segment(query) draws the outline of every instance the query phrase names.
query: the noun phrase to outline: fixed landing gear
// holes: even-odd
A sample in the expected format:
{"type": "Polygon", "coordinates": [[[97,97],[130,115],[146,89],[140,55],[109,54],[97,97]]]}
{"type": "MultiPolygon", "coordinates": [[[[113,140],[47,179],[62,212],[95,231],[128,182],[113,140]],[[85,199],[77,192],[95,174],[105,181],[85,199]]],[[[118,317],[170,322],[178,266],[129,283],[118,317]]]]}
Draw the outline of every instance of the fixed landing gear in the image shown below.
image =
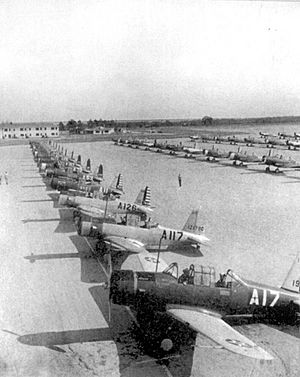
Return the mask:
{"type": "MultiPolygon", "coordinates": [[[[269,166],[267,166],[265,170],[267,173],[272,173],[272,172],[269,166]]],[[[282,172],[278,169],[280,168],[276,168],[273,172],[276,174],[280,173],[282,172]]]]}

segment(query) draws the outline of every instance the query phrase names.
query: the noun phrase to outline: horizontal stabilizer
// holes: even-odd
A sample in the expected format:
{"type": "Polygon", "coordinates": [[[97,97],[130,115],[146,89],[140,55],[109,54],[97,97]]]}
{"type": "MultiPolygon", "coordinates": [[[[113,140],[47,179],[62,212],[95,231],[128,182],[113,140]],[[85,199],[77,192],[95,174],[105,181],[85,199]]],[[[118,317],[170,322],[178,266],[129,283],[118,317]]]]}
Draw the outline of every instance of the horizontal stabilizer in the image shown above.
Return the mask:
{"type": "Polygon", "coordinates": [[[187,221],[182,230],[190,233],[199,234],[203,232],[204,228],[203,226],[199,225],[198,220],[199,209],[197,210],[193,210],[189,216],[187,221]]]}

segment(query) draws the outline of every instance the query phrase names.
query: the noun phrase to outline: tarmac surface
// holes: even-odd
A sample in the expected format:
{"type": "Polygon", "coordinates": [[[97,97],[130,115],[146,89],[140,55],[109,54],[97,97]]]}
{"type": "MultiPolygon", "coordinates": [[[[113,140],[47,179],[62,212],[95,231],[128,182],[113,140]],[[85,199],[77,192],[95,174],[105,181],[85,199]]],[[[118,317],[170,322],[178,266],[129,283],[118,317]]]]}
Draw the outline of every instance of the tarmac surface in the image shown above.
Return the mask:
{"type": "MultiPolygon", "coordinates": [[[[5,376],[177,376],[300,376],[300,342],[299,329],[285,328],[285,332],[260,324],[238,326],[238,330],[276,357],[272,362],[261,362],[230,353],[206,338],[198,336],[193,347],[182,347],[179,354],[159,364],[145,352],[136,334],[137,330],[129,311],[113,304],[111,327],[108,326],[107,292],[102,283],[107,280],[106,272],[91,254],[89,244],[76,234],[68,211],[58,207],[55,202],[57,193],[47,188],[39,174],[28,145],[0,147],[0,172],[7,170],[9,174],[9,184],[0,186],[1,209],[0,216],[1,247],[0,294],[0,375],[5,376]]],[[[210,164],[203,164],[114,146],[110,143],[76,144],[69,147],[86,159],[90,157],[94,164],[103,163],[106,183],[122,169],[126,194],[133,200],[142,185],[150,184],[153,194],[152,198],[157,218],[162,224],[182,227],[190,211],[200,201],[207,233],[213,244],[203,252],[204,257],[164,253],[163,258],[168,262],[177,261],[182,268],[192,263],[213,264],[221,271],[231,267],[243,276],[255,280],[277,285],[282,282],[299,247],[299,205],[298,179],[293,186],[286,178],[251,173],[232,168],[216,169],[210,164]],[[179,171],[183,178],[183,187],[179,190],[176,182],[179,171]]],[[[138,268],[135,256],[129,256],[122,268],[138,268]]]]}

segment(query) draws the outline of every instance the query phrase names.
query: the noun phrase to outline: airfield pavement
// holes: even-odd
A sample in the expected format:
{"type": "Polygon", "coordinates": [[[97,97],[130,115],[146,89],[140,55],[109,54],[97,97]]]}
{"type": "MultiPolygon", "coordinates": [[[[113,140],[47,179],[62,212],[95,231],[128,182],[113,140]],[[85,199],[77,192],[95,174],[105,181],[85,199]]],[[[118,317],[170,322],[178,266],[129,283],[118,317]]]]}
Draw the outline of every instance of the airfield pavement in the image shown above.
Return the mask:
{"type": "MultiPolygon", "coordinates": [[[[0,281],[0,375],[5,377],[50,376],[141,376],[145,377],[164,376],[182,377],[195,376],[211,377],[238,376],[291,377],[300,375],[300,345],[299,334],[289,335],[278,330],[261,324],[239,326],[238,330],[272,354],[275,359],[270,363],[243,357],[218,348],[215,343],[199,335],[193,348],[182,349],[180,354],[161,365],[143,352],[133,333],[134,323],[127,309],[113,305],[111,329],[108,325],[107,291],[102,284],[108,277],[97,260],[91,257],[89,246],[85,240],[77,235],[68,211],[58,207],[55,201],[57,193],[46,186],[39,173],[28,145],[0,147],[0,172],[9,171],[9,184],[0,186],[1,209],[0,216],[0,248],[1,256],[0,281]],[[36,260],[33,264],[32,254],[36,260]]],[[[137,167],[132,162],[123,170],[132,171],[132,182],[126,182],[133,189],[138,190],[135,180],[139,180],[137,167]]],[[[119,148],[105,146],[108,160],[119,148]]],[[[236,265],[244,263],[232,255],[227,258],[236,265]]],[[[131,256],[124,264],[128,268],[137,262],[131,256]]],[[[192,259],[177,256],[181,264],[191,263],[192,259]]],[[[176,255],[166,254],[167,261],[173,261],[176,255]]],[[[176,208],[181,215],[178,221],[182,222],[183,208],[176,208]]],[[[254,261],[256,255],[250,254],[248,262],[254,261]]],[[[262,273],[263,267],[258,265],[256,273],[262,273]]],[[[292,259],[284,262],[285,271],[292,259]]],[[[217,241],[225,247],[227,240],[217,241]]],[[[165,200],[154,195],[157,202],[165,200]]],[[[168,165],[165,160],[162,164],[164,170],[168,165]]],[[[211,255],[210,260],[214,261],[217,257],[211,255]]],[[[179,198],[179,194],[175,193],[173,199],[179,198]]],[[[129,151],[128,153],[142,153],[139,151],[129,151]]],[[[273,268],[270,263],[264,269],[273,268]]],[[[110,169],[109,165],[105,163],[105,169],[110,169]]],[[[219,215],[215,210],[212,215],[219,215]]],[[[222,259],[221,266],[226,264],[222,259]]],[[[165,188],[171,190],[170,185],[165,188]]]]}

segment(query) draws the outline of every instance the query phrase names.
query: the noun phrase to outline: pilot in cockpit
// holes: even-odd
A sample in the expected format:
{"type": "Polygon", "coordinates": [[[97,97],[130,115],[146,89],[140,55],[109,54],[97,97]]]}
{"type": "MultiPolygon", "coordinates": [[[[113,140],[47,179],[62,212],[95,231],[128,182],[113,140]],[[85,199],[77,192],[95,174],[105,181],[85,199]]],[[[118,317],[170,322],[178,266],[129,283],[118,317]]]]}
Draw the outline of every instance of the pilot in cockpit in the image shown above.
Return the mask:
{"type": "Polygon", "coordinates": [[[226,287],[226,280],[227,274],[219,274],[220,278],[216,283],[215,286],[218,287],[226,287]]]}

